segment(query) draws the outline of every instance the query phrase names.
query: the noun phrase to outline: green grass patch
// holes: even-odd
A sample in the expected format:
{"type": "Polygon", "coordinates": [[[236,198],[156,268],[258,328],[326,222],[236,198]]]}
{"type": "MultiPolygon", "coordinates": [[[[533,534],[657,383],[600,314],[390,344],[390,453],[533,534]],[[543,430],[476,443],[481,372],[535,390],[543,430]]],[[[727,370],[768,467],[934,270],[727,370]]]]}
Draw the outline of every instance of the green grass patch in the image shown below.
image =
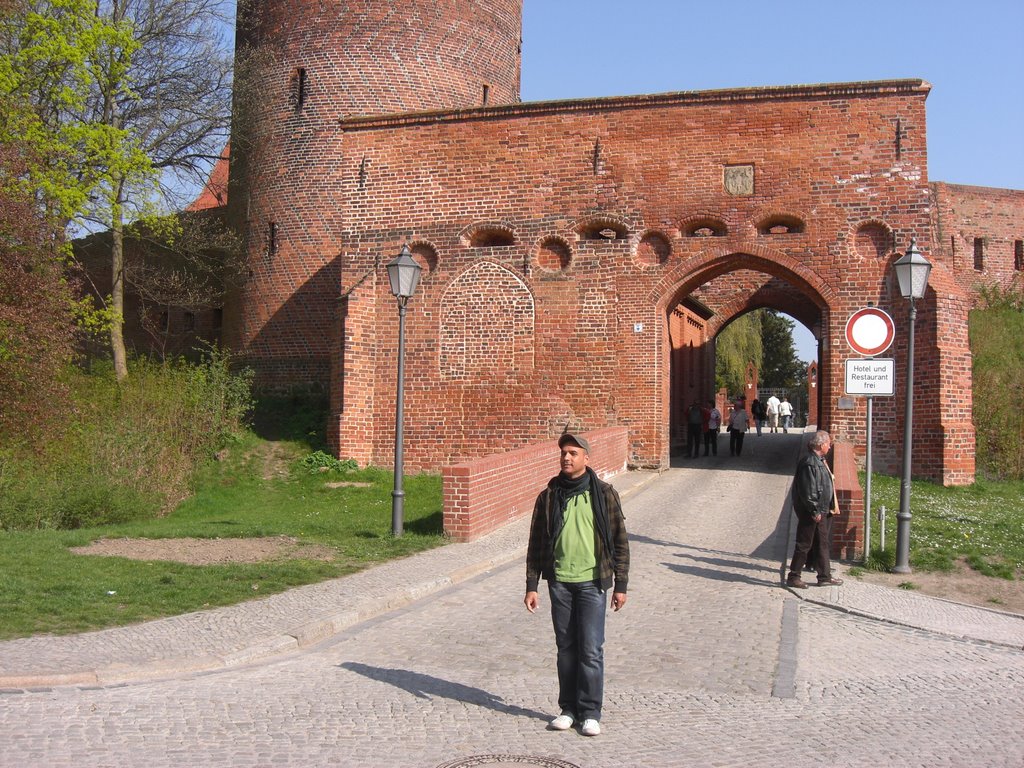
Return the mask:
{"type": "MultiPolygon", "coordinates": [[[[962,561],[983,574],[1006,579],[1020,578],[1024,573],[1024,481],[981,481],[966,487],[945,487],[924,481],[914,481],[911,486],[910,564],[912,568],[927,571],[951,571],[962,561]]],[[[895,560],[897,513],[899,506],[900,478],[873,474],[872,481],[872,508],[875,513],[883,504],[887,509],[885,525],[886,551],[879,548],[880,534],[876,517],[873,521],[870,555],[864,567],[877,570],[890,570],[895,560]]]]}
{"type": "Polygon", "coordinates": [[[239,602],[350,573],[370,565],[443,545],[440,477],[432,474],[405,477],[404,535],[397,539],[391,535],[392,473],[380,469],[311,471],[303,462],[313,438],[267,442],[250,433],[237,439],[195,477],[195,493],[166,516],[66,531],[46,530],[0,532],[0,640],[40,633],[64,634],[121,625],[239,602]],[[300,543],[325,545],[337,553],[333,561],[286,560],[247,564],[192,566],[179,563],[73,554],[69,549],[102,538],[243,538],[281,535],[297,538],[300,543]]]}

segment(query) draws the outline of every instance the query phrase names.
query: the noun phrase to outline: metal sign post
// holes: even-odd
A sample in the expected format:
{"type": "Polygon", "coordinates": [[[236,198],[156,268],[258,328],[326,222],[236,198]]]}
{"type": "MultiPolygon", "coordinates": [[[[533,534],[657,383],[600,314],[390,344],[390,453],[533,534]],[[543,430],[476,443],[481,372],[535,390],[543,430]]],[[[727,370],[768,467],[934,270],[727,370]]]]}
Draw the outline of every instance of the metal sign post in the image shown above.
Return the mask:
{"type": "Polygon", "coordinates": [[[872,487],[872,446],[873,396],[867,395],[866,434],[866,481],[864,507],[865,523],[865,541],[864,558],[865,562],[869,559],[870,553],[871,531],[871,509],[872,487]]]}
{"type": "Polygon", "coordinates": [[[870,305],[852,314],[847,323],[845,334],[848,345],[856,352],[867,357],[846,360],[846,395],[865,395],[867,402],[866,427],[866,480],[864,510],[864,561],[870,557],[871,528],[873,400],[875,396],[893,396],[895,389],[895,361],[891,359],[879,359],[874,357],[888,349],[894,339],[895,327],[891,317],[883,311],[870,305]]]}

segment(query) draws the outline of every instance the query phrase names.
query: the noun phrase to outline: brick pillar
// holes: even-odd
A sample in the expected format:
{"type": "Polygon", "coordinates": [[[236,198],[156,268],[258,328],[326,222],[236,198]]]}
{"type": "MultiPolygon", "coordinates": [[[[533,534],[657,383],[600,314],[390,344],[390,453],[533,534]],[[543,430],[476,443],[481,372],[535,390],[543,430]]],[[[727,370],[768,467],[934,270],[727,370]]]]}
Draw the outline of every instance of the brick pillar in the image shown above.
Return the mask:
{"type": "Polygon", "coordinates": [[[815,361],[809,364],[807,368],[807,381],[808,425],[818,425],[818,363],[815,361]]]}

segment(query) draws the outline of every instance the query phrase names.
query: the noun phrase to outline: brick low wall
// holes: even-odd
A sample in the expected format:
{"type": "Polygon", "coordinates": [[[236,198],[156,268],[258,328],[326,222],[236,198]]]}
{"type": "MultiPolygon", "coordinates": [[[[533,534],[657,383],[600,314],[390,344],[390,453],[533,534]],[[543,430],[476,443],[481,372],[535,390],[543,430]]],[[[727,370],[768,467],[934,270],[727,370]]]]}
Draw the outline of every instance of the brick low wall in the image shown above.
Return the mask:
{"type": "MultiPolygon", "coordinates": [[[[442,471],[443,495],[443,522],[445,534],[455,541],[471,541],[523,516],[532,513],[534,501],[549,479],[558,473],[560,468],[557,441],[553,438],[506,453],[493,455],[446,467],[442,471]]],[[[591,445],[590,465],[601,478],[607,478],[627,469],[628,429],[624,427],[609,427],[582,434],[591,445]]]]}
{"type": "Polygon", "coordinates": [[[840,512],[833,520],[831,556],[835,558],[850,560],[862,560],[864,549],[864,493],[859,483],[853,443],[836,443],[833,449],[833,467],[840,512]]]}

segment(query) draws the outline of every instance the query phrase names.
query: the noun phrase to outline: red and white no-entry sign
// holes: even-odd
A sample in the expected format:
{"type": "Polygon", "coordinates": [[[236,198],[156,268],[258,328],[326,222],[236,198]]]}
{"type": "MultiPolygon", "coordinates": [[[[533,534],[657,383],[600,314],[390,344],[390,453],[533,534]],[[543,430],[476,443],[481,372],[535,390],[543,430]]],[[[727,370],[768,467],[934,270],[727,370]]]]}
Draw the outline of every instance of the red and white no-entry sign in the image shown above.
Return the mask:
{"type": "Polygon", "coordinates": [[[845,334],[847,342],[854,351],[864,356],[874,356],[880,354],[889,348],[893,341],[895,333],[895,326],[891,317],[883,310],[873,307],[868,307],[857,311],[849,319],[846,326],[845,334]]]}

